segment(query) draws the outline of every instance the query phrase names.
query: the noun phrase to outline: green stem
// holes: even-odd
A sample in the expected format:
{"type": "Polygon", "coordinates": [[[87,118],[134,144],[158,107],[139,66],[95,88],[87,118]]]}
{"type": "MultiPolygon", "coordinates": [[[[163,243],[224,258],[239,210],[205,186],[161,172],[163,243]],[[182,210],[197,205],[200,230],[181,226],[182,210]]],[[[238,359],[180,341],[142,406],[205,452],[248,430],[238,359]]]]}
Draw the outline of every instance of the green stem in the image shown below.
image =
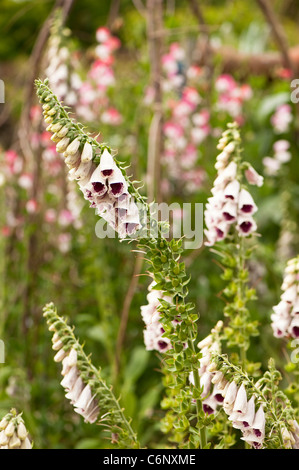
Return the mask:
{"type": "MultiPolygon", "coordinates": [[[[206,430],[205,426],[200,426],[200,445],[201,449],[205,448],[207,443],[206,434],[206,430]]],[[[195,366],[193,369],[194,384],[196,389],[200,391],[200,379],[199,375],[198,370],[195,366]]],[[[201,400],[197,398],[196,401],[197,422],[197,426],[199,424],[201,408],[202,408],[201,400]]],[[[193,347],[194,349],[194,344],[193,347]]]]}
{"type": "MultiPolygon", "coordinates": [[[[243,309],[246,302],[244,290],[244,277],[245,264],[244,243],[244,238],[238,235],[240,234],[236,234],[237,239],[236,244],[237,248],[237,252],[236,256],[237,260],[237,291],[238,301],[243,309]]],[[[240,354],[242,367],[246,370],[246,362],[247,358],[246,351],[247,349],[245,340],[240,346],[240,354]]],[[[245,326],[242,327],[243,338],[245,339],[246,332],[245,331],[245,326]]],[[[246,323],[244,317],[242,320],[242,324],[246,323]]]]}

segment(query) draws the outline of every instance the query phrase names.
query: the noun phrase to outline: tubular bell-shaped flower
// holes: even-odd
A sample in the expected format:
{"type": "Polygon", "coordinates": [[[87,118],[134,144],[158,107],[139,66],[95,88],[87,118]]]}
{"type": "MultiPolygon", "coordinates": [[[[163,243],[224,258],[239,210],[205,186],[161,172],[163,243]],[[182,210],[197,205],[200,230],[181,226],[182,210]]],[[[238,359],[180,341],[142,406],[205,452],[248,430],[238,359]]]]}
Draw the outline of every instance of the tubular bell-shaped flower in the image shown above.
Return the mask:
{"type": "Polygon", "coordinates": [[[271,324],[274,336],[278,338],[282,337],[291,338],[299,338],[299,256],[298,256],[288,261],[284,274],[284,279],[281,287],[283,292],[282,292],[279,303],[273,307],[273,312],[271,316],[272,323],[271,324]]]}
{"type": "MultiPolygon", "coordinates": [[[[198,345],[201,353],[201,357],[199,361],[199,367],[198,371],[200,378],[200,385],[203,389],[201,394],[203,411],[208,414],[212,414],[216,411],[217,407],[221,405],[223,401],[222,391],[225,387],[227,383],[222,373],[214,374],[208,369],[211,364],[211,358],[213,353],[220,353],[220,345],[218,335],[223,325],[223,321],[219,321],[216,326],[212,329],[211,334],[202,340],[198,345]]],[[[189,379],[194,385],[194,378],[192,372],[189,377],[189,379]]]]}
{"type": "Polygon", "coordinates": [[[255,232],[257,227],[252,215],[257,211],[257,207],[251,195],[243,185],[243,172],[245,171],[246,180],[251,184],[262,185],[263,178],[248,164],[240,161],[240,136],[236,125],[231,124],[223,134],[217,147],[221,152],[216,159],[215,167],[218,171],[212,190],[212,197],[209,198],[206,206],[205,217],[206,228],[205,233],[207,239],[205,245],[212,246],[217,242],[224,241],[232,232],[234,226],[240,236],[246,237],[255,232]]]}
{"type": "Polygon", "coordinates": [[[120,238],[134,235],[141,227],[137,202],[144,204],[144,200],[134,188],[125,172],[116,161],[109,147],[98,142],[82,130],[82,126],[74,122],[49,88],[47,80],[43,82],[36,80],[37,92],[42,107],[45,120],[49,125],[47,130],[53,132],[52,139],[56,144],[57,153],[62,153],[69,171],[69,178],[77,181],[84,197],[96,211],[96,214],[104,218],[118,234],[120,238]],[[121,211],[118,210],[118,204],[121,199],[121,211]],[[119,215],[124,213],[125,217],[119,215]]]}
{"type": "Polygon", "coordinates": [[[160,314],[157,309],[160,304],[159,299],[163,299],[171,302],[171,297],[163,295],[163,292],[153,289],[156,283],[153,281],[148,288],[149,293],[147,294],[147,298],[148,304],[141,307],[141,315],[146,327],[144,331],[144,339],[145,345],[147,350],[156,350],[160,352],[164,352],[168,350],[171,346],[170,341],[164,334],[165,332],[161,323],[159,322],[160,314]]]}
{"type": "MultiPolygon", "coordinates": [[[[228,420],[232,422],[232,426],[242,432],[242,439],[251,446],[258,449],[263,447],[263,443],[265,436],[265,414],[263,408],[263,403],[256,407],[258,400],[258,394],[255,395],[249,387],[251,397],[248,397],[247,382],[235,374],[235,378],[232,379],[233,376],[226,374],[227,368],[225,371],[219,370],[214,360],[215,355],[211,354],[210,361],[206,368],[207,372],[211,374],[211,382],[215,384],[215,377],[217,384],[218,377],[221,377],[222,386],[218,388],[217,392],[221,398],[218,400],[218,404],[223,406],[223,410],[228,416],[228,420]]],[[[218,354],[218,350],[213,352],[218,354]]],[[[212,391],[211,396],[214,395],[212,391]]]]}

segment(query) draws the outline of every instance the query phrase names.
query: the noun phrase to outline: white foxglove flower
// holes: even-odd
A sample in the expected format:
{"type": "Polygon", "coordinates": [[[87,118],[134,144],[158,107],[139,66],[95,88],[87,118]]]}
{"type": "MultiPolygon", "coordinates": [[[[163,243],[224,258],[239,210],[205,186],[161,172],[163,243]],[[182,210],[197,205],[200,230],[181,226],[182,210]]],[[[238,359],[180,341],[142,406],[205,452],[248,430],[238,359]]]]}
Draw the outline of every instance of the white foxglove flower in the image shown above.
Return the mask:
{"type": "Polygon", "coordinates": [[[157,310],[160,303],[158,299],[163,299],[171,302],[171,297],[165,297],[162,292],[152,289],[157,284],[153,281],[148,287],[148,291],[147,298],[148,304],[141,307],[141,315],[143,320],[145,324],[144,337],[145,346],[147,350],[156,350],[160,352],[164,352],[168,350],[171,346],[169,339],[163,336],[164,332],[163,325],[159,322],[160,314],[157,310]]]}
{"type": "Polygon", "coordinates": [[[115,168],[112,175],[108,177],[108,181],[109,191],[112,195],[114,197],[118,197],[123,194],[127,192],[127,186],[126,181],[121,171],[118,167],[115,167],[115,168]]]}
{"type": "Polygon", "coordinates": [[[240,183],[236,180],[234,180],[231,182],[225,187],[224,192],[224,198],[229,199],[236,201],[238,201],[240,189],[240,183]]]}
{"type": "Polygon", "coordinates": [[[247,236],[251,233],[255,232],[257,228],[257,226],[255,220],[251,217],[245,217],[242,216],[238,218],[238,222],[237,229],[240,235],[243,236],[247,236]]]}
{"type": "MultiPolygon", "coordinates": [[[[235,141],[229,141],[228,134],[221,138],[219,148],[223,151],[218,155],[215,167],[218,171],[212,190],[211,190],[213,197],[208,199],[205,212],[204,211],[205,223],[207,228],[204,232],[207,239],[205,244],[212,247],[215,243],[226,240],[234,226],[241,237],[247,237],[256,231],[257,227],[252,215],[257,211],[257,207],[251,195],[246,189],[241,187],[240,180],[241,182],[240,169],[233,155],[237,145],[235,141]]],[[[252,178],[251,181],[257,176],[252,167],[247,168],[247,176],[252,178]]],[[[260,185],[261,180],[254,179],[260,185]]]]}
{"type": "MultiPolygon", "coordinates": [[[[60,349],[54,358],[57,362],[62,360],[62,373],[63,377],[61,384],[65,390],[66,394],[65,396],[70,400],[75,409],[75,412],[81,415],[86,422],[92,423],[96,421],[99,415],[98,401],[93,395],[89,384],[84,383],[84,381],[81,377],[80,371],[77,363],[78,359],[76,350],[73,348],[67,351],[60,349]],[[61,354],[57,357],[60,352],[61,354]]],[[[58,340],[54,343],[57,344],[58,340]]]]}
{"type": "Polygon", "coordinates": [[[285,269],[283,282],[281,287],[283,292],[280,297],[280,302],[273,307],[273,313],[271,314],[272,326],[274,336],[278,338],[287,337],[299,338],[299,323],[298,319],[299,307],[299,258],[297,257],[288,261],[287,265],[285,269]]]}
{"type": "Polygon", "coordinates": [[[248,191],[244,189],[241,189],[239,194],[238,203],[240,212],[247,215],[251,215],[257,211],[257,206],[256,206],[252,197],[248,191]]]}
{"type": "Polygon", "coordinates": [[[99,167],[103,177],[111,177],[116,167],[115,161],[110,153],[106,148],[102,153],[99,167]]]}
{"type": "Polygon", "coordinates": [[[238,390],[235,401],[234,402],[233,412],[236,412],[241,414],[245,414],[247,410],[247,396],[244,384],[242,384],[238,390]]]}
{"type": "Polygon", "coordinates": [[[244,431],[242,440],[243,439],[244,440],[256,448],[261,448],[265,435],[265,414],[263,408],[263,406],[261,405],[255,415],[255,417],[252,426],[249,430],[244,431]]]}
{"type": "Polygon", "coordinates": [[[237,393],[238,389],[236,384],[233,380],[229,385],[225,393],[224,398],[224,405],[228,405],[231,406],[233,405],[236,398],[237,393]]]}
{"type": "Polygon", "coordinates": [[[253,422],[255,417],[255,398],[253,394],[252,396],[248,402],[247,401],[246,413],[240,413],[239,411],[235,411],[230,415],[228,419],[233,422],[233,427],[237,429],[245,430],[248,428],[252,427],[253,422]]]}

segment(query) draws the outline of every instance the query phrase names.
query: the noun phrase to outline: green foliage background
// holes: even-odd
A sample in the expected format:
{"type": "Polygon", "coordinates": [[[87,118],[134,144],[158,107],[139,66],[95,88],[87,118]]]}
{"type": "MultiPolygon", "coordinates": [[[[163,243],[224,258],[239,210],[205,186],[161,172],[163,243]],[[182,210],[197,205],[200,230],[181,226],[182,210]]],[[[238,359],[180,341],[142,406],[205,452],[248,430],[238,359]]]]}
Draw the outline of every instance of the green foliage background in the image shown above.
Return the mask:
{"type": "MultiPolygon", "coordinates": [[[[47,246],[38,223],[28,220],[22,240],[0,238],[1,288],[1,324],[0,337],[5,341],[6,361],[0,367],[0,418],[13,406],[24,413],[24,419],[37,448],[97,448],[110,446],[100,428],[84,424],[79,416],[75,415],[59,384],[61,378],[59,368],[53,361],[50,337],[42,317],[42,307],[51,300],[56,304],[59,314],[67,316],[76,328],[76,333],[85,343],[86,351],[92,353],[94,364],[102,366],[103,374],[113,385],[145,446],[163,447],[165,438],[159,430],[159,422],[163,413],[159,408],[163,390],[159,356],[144,349],[140,306],[146,303],[147,276],[140,276],[138,286],[131,306],[124,347],[122,351],[120,369],[116,372],[115,355],[116,341],[123,304],[133,272],[135,256],[131,246],[112,239],[98,239],[95,235],[96,216],[86,205],[83,211],[83,228],[73,233],[72,250],[65,256],[52,246],[47,246]],[[28,240],[32,233],[36,233],[35,242],[36,259],[46,251],[48,255],[34,273],[27,268],[35,264],[35,260],[28,260],[28,240]]],[[[285,358],[281,342],[274,338],[270,326],[271,307],[277,303],[280,295],[281,276],[285,260],[278,255],[277,244],[285,216],[298,226],[299,201],[297,140],[292,129],[286,138],[291,141],[293,158],[285,167],[279,178],[266,178],[264,187],[252,192],[259,208],[257,219],[260,236],[252,264],[252,280],[259,296],[258,301],[250,304],[252,317],[260,322],[260,334],[249,351],[249,360],[260,361],[265,368],[270,355],[276,359],[278,368],[284,369],[285,358]]],[[[125,118],[123,124],[117,129],[101,126],[106,141],[121,151],[125,138],[132,134],[136,140],[136,155],[122,154],[132,164],[135,179],[143,180],[146,171],[147,139],[151,115],[141,104],[145,87],[150,79],[145,22],[130,0],[121,0],[119,36],[123,46],[117,55],[116,68],[117,83],[112,98],[125,118]]],[[[11,114],[0,130],[1,145],[5,149],[13,147],[17,137],[17,124],[23,104],[23,95],[29,57],[41,26],[54,5],[53,1],[23,1],[1,0],[0,33],[0,76],[6,83],[6,99],[11,114]]],[[[243,51],[262,52],[276,49],[272,37],[257,6],[250,1],[207,1],[203,8],[207,24],[212,25],[212,36],[243,51]]],[[[253,97],[245,106],[246,123],[242,128],[244,154],[257,170],[263,174],[262,158],[270,153],[275,138],[270,123],[270,117],[279,101],[290,94],[290,82],[261,76],[249,76],[244,79],[254,89],[253,97]]],[[[203,338],[221,317],[224,304],[219,295],[224,286],[220,269],[210,251],[205,247],[187,267],[192,277],[190,284],[190,300],[194,301],[200,313],[199,338],[203,338]]],[[[86,1],[75,3],[67,22],[77,47],[83,52],[83,60],[94,43],[96,29],[107,23],[111,2],[86,1]]],[[[175,13],[171,11],[165,16],[165,25],[168,29],[189,26],[190,32],[169,36],[166,42],[193,40],[197,35],[195,19],[185,2],[175,2],[175,13]]],[[[216,140],[212,137],[204,143],[202,160],[210,179],[195,195],[173,194],[174,200],[181,202],[206,202],[215,174],[216,140]]],[[[296,45],[299,14],[296,1],[289,1],[286,9],[282,0],[272,3],[279,12],[291,46],[296,45]]],[[[213,115],[213,125],[224,127],[229,117],[213,115]]],[[[242,70],[234,78],[244,81],[242,70]]],[[[295,243],[292,251],[297,254],[299,245],[295,243]]],[[[221,58],[215,68],[221,70],[221,58]]]]}

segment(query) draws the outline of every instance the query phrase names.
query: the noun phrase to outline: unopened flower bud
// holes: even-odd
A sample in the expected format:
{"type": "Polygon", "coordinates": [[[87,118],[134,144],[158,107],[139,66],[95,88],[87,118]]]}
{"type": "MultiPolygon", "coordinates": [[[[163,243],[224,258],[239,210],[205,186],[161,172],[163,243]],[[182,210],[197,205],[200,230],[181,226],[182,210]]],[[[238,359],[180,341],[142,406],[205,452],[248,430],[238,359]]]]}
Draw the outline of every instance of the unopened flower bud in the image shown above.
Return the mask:
{"type": "Polygon", "coordinates": [[[23,422],[21,421],[18,425],[17,430],[17,434],[19,438],[19,439],[24,440],[27,436],[28,433],[26,428],[23,422]]]}

